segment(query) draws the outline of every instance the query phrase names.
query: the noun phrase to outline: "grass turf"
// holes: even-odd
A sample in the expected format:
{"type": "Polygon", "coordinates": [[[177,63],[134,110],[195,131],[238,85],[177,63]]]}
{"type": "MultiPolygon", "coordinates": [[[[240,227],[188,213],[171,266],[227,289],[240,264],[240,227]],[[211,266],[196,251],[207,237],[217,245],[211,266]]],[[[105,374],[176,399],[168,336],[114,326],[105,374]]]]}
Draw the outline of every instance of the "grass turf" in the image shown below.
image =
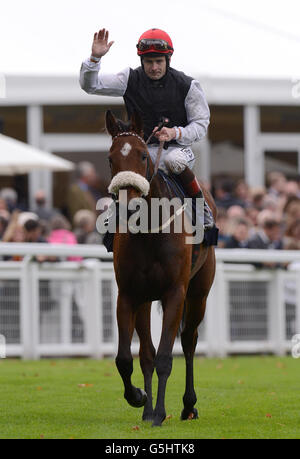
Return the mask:
{"type": "MultiPolygon", "coordinates": [[[[161,428],[152,428],[150,423],[145,423],[141,421],[142,409],[131,408],[123,398],[123,387],[113,361],[109,360],[98,361],[85,359],[26,361],[5,359],[0,361],[0,438],[56,438],[148,439],[250,438],[300,438],[300,393],[299,389],[300,361],[289,357],[265,357],[233,357],[222,360],[218,359],[195,358],[195,387],[198,399],[197,406],[200,419],[181,422],[179,418],[181,413],[185,371],[183,358],[174,358],[173,369],[167,385],[166,402],[167,418],[161,428]]],[[[133,383],[140,387],[144,387],[138,360],[134,361],[133,383]]],[[[158,380],[154,375],[154,389],[158,380]]]]}

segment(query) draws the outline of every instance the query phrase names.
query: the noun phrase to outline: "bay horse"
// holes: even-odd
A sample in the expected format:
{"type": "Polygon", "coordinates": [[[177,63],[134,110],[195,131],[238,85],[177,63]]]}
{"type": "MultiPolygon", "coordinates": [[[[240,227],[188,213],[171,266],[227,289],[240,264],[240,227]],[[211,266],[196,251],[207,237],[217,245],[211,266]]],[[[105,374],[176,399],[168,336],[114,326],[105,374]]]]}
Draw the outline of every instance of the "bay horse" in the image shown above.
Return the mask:
{"type": "MultiPolygon", "coordinates": [[[[206,300],[213,282],[215,273],[215,257],[214,248],[201,243],[197,273],[191,278],[192,245],[185,243],[185,233],[175,233],[171,225],[169,233],[122,233],[118,229],[114,235],[113,249],[114,255],[114,270],[118,287],[117,314],[119,341],[115,362],[124,384],[124,397],[132,407],[144,407],[142,420],[152,422],[152,426],[160,426],[166,417],[165,402],[166,384],[172,368],[172,348],[184,313],[184,323],[181,334],[181,341],[186,364],[186,382],[181,420],[196,419],[199,414],[194,406],[197,400],[194,388],[193,359],[198,336],[197,329],[205,314],[206,300]],[[159,345],[156,353],[151,337],[150,322],[152,301],[160,300],[163,311],[162,331],[159,345]],[[134,386],[131,381],[133,370],[133,360],[130,343],[135,329],[140,341],[139,355],[141,368],[144,378],[144,390],[134,386]],[[152,376],[155,368],[158,378],[157,400],[154,410],[152,400],[152,376]]],[[[127,189],[128,200],[144,195],[150,205],[150,198],[172,198],[171,191],[158,174],[154,174],[154,166],[143,138],[143,129],[141,117],[135,113],[124,129],[124,122],[116,119],[109,110],[106,114],[106,128],[112,139],[109,157],[112,179],[109,190],[113,189],[116,196],[121,189],[127,189]]],[[[216,208],[209,192],[203,188],[203,193],[216,218],[216,208]]]]}

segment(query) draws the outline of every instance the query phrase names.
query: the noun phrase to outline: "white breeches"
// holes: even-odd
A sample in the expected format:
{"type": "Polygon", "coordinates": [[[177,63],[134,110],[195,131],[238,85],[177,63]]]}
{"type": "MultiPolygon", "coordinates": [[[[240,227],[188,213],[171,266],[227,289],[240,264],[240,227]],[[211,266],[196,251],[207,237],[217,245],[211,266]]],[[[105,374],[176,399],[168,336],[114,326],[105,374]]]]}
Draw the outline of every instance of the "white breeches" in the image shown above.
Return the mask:
{"type": "MultiPolygon", "coordinates": [[[[185,168],[188,167],[192,169],[194,165],[195,159],[192,149],[189,147],[182,147],[170,145],[167,150],[163,149],[160,160],[159,167],[161,169],[167,174],[171,172],[175,174],[179,174],[184,171],[185,168]]],[[[158,145],[149,145],[148,148],[153,163],[155,163],[158,150],[158,145]]]]}

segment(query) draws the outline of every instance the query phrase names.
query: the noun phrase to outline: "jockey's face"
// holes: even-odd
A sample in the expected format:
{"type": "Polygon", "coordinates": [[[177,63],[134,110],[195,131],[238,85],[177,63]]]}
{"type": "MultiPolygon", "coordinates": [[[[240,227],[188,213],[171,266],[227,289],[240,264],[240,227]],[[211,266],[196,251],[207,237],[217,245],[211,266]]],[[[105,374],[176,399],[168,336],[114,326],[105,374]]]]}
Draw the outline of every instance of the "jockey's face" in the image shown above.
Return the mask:
{"type": "Polygon", "coordinates": [[[165,56],[161,56],[163,57],[154,57],[156,58],[144,57],[143,60],[144,70],[146,74],[150,79],[154,80],[158,80],[162,78],[166,73],[167,65],[165,56]]]}

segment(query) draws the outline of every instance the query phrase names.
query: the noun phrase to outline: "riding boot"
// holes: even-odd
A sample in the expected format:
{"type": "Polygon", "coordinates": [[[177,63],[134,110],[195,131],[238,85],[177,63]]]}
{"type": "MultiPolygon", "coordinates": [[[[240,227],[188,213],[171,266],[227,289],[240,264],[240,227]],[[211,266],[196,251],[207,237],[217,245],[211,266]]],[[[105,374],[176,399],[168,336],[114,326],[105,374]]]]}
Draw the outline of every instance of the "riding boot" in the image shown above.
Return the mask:
{"type": "Polygon", "coordinates": [[[204,230],[213,228],[215,225],[214,218],[211,210],[208,204],[205,199],[203,194],[199,183],[193,172],[187,167],[184,171],[177,176],[180,180],[180,181],[184,188],[187,194],[193,199],[200,198],[204,200],[204,223],[203,221],[204,230]]]}

